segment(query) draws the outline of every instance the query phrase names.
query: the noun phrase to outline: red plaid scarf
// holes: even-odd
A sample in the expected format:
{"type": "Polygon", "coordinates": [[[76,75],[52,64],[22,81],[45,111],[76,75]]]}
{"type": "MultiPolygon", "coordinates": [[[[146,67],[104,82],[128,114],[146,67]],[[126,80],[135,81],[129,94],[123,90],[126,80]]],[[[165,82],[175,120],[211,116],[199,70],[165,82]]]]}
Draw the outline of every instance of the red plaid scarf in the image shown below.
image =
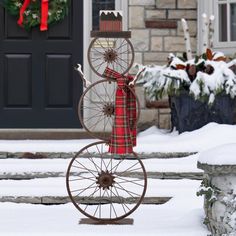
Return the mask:
{"type": "MultiPolygon", "coordinates": [[[[136,146],[136,137],[137,133],[136,128],[137,119],[136,110],[136,98],[132,92],[127,88],[128,83],[133,80],[133,76],[124,76],[113,70],[107,67],[104,73],[105,77],[116,79],[117,83],[117,87],[115,105],[115,115],[110,144],[109,152],[115,154],[127,154],[133,152],[133,147],[136,146]]],[[[132,89],[134,93],[135,92],[133,87],[132,89]]]]}

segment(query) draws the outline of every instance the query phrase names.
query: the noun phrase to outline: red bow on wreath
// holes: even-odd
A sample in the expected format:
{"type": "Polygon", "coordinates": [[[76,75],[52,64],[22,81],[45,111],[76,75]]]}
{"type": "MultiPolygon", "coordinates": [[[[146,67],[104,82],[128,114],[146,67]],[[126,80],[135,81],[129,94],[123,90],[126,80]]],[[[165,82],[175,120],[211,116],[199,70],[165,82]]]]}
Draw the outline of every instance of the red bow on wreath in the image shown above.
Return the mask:
{"type": "MultiPolygon", "coordinates": [[[[41,31],[45,31],[48,30],[48,1],[50,0],[41,0],[41,16],[40,29],[41,31]]],[[[31,0],[24,0],[24,2],[20,10],[18,22],[17,21],[18,25],[23,26],[24,17],[24,13],[30,4],[31,2],[31,0]]]]}
{"type": "Polygon", "coordinates": [[[136,98],[134,94],[134,87],[131,92],[131,90],[127,88],[128,83],[133,80],[133,76],[124,76],[113,70],[109,68],[106,68],[104,74],[105,77],[116,79],[117,85],[117,89],[116,93],[114,121],[111,138],[109,152],[115,154],[128,154],[133,152],[133,147],[136,146],[136,133],[137,135],[136,126],[137,122],[136,107],[136,98]]]}

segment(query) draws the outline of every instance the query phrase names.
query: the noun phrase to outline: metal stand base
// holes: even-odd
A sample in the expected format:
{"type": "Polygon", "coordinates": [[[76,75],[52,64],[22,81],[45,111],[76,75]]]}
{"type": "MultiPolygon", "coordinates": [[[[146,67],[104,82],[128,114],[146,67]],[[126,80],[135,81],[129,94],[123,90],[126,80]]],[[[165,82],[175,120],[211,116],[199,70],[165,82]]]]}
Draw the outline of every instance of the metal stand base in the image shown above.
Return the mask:
{"type": "Polygon", "coordinates": [[[133,225],[134,221],[132,218],[128,218],[117,221],[97,221],[87,218],[82,218],[79,222],[79,224],[94,225],[133,225]]]}

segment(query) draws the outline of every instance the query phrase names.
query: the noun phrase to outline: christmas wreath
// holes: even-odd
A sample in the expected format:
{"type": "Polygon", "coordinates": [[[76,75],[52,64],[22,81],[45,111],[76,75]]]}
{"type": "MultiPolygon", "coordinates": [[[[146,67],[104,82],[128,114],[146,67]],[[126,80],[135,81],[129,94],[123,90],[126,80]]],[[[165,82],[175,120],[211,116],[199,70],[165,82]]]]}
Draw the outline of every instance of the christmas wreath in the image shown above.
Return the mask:
{"type": "Polygon", "coordinates": [[[44,31],[48,29],[48,25],[54,24],[62,20],[67,16],[69,8],[69,0],[5,0],[4,6],[10,14],[18,17],[18,25],[23,26],[26,30],[30,30],[33,27],[40,25],[40,31],[44,31]]]}

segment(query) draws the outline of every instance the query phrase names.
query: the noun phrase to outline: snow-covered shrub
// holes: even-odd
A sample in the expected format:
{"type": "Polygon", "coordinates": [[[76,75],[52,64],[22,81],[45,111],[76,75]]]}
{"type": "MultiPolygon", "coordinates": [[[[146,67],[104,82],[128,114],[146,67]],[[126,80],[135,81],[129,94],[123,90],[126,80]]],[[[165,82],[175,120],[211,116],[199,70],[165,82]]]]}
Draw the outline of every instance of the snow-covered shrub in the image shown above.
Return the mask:
{"type": "Polygon", "coordinates": [[[168,58],[168,64],[165,66],[145,66],[145,70],[141,77],[140,83],[143,83],[149,100],[153,101],[161,98],[166,95],[171,95],[169,96],[178,95],[184,91],[193,96],[196,100],[200,100],[212,104],[214,101],[216,96],[224,94],[229,95],[233,99],[236,95],[236,76],[231,68],[235,63],[235,61],[227,63],[226,58],[221,52],[214,53],[208,48],[206,52],[199,57],[197,56],[191,60],[187,60],[178,57],[171,53],[168,58]]]}

